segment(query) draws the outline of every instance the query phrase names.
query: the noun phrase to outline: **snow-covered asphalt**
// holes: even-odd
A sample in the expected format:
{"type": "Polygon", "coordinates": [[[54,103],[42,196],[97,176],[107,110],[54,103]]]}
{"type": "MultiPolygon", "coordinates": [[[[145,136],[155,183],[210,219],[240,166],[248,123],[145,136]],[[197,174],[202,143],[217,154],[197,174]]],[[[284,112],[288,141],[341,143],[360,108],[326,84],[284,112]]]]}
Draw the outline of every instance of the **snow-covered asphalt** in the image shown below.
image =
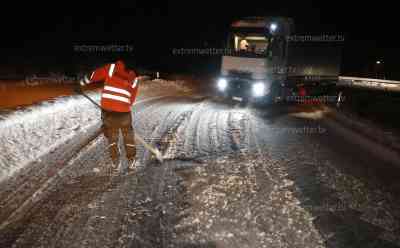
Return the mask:
{"type": "MultiPolygon", "coordinates": [[[[83,97],[75,96],[59,99],[36,106],[0,115],[0,247],[269,247],[400,247],[400,169],[359,143],[360,137],[325,118],[324,112],[315,107],[299,106],[273,106],[265,107],[243,106],[204,94],[169,90],[168,96],[164,93],[142,95],[133,111],[135,131],[162,151],[166,161],[161,165],[141,146],[137,147],[139,163],[134,174],[110,174],[106,141],[100,131],[100,111],[83,97]]],[[[90,95],[98,100],[98,94],[90,95]]]]}

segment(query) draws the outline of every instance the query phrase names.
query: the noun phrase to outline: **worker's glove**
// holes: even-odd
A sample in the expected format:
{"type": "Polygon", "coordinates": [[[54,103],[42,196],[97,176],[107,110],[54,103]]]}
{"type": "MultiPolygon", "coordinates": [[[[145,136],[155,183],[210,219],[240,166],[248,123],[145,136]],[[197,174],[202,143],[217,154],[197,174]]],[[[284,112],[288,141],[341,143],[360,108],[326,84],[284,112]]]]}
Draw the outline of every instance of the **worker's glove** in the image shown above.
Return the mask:
{"type": "Polygon", "coordinates": [[[90,81],[87,76],[86,74],[84,77],[80,79],[79,83],[82,87],[90,83],[90,81]]]}
{"type": "Polygon", "coordinates": [[[136,88],[139,82],[139,78],[137,77],[133,80],[132,84],[132,88],[136,88]]]}

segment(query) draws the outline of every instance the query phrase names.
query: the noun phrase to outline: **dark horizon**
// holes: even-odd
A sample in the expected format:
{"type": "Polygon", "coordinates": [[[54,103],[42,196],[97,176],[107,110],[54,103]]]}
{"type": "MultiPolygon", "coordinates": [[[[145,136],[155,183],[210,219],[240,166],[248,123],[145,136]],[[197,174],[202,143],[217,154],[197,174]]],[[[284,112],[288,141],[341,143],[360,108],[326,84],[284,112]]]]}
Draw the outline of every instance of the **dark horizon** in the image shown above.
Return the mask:
{"type": "Polygon", "coordinates": [[[69,4],[57,3],[52,6],[25,6],[29,13],[15,15],[11,18],[3,16],[3,22],[12,24],[6,26],[4,31],[8,37],[0,50],[2,54],[2,65],[25,67],[33,66],[68,67],[72,64],[89,63],[117,58],[123,58],[138,66],[154,69],[181,72],[201,70],[205,71],[218,65],[219,56],[177,56],[172,53],[173,49],[186,48],[220,48],[224,46],[230,22],[246,16],[286,16],[294,18],[296,34],[341,35],[345,36],[342,63],[342,74],[361,74],[374,66],[375,60],[383,61],[387,77],[391,79],[400,79],[400,74],[397,70],[399,50],[392,25],[396,23],[394,9],[389,6],[362,5],[354,3],[341,4],[337,2],[333,4],[319,3],[315,1],[264,5],[247,1],[244,6],[234,3],[227,4],[217,3],[152,3],[144,4],[131,1],[122,1],[111,5],[89,3],[69,4]],[[131,52],[76,52],[73,47],[90,45],[121,46],[127,45],[133,48],[131,52]]]}

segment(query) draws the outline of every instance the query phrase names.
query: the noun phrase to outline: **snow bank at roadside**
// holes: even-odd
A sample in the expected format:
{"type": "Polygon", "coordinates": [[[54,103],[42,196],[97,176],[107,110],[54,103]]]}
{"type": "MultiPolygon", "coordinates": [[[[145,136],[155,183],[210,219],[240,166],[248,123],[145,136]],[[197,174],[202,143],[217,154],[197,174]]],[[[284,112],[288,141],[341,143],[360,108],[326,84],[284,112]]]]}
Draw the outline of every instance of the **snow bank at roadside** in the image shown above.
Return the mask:
{"type": "MultiPolygon", "coordinates": [[[[79,96],[72,96],[57,99],[53,101],[49,101],[0,116],[2,120],[0,123],[0,139],[2,142],[0,145],[0,181],[12,174],[29,163],[38,159],[42,155],[50,152],[62,144],[72,135],[82,129],[99,121],[100,111],[83,97],[79,96]]],[[[98,100],[98,94],[93,93],[89,95],[98,100]]]]}

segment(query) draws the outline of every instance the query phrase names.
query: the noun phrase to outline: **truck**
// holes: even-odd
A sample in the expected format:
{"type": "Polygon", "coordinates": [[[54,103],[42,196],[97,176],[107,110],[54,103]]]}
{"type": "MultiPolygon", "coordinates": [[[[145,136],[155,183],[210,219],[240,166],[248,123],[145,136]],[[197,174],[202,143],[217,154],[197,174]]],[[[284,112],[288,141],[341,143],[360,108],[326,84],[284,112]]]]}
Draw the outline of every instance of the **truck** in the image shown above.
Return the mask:
{"type": "Polygon", "coordinates": [[[220,74],[216,82],[217,91],[224,97],[242,102],[271,103],[291,100],[291,96],[299,94],[299,88],[306,89],[307,94],[322,94],[324,90],[337,83],[340,71],[341,55],[343,36],[301,35],[294,33],[294,21],[291,17],[249,17],[233,22],[230,27],[230,31],[228,36],[226,53],[222,57],[220,74]]]}

